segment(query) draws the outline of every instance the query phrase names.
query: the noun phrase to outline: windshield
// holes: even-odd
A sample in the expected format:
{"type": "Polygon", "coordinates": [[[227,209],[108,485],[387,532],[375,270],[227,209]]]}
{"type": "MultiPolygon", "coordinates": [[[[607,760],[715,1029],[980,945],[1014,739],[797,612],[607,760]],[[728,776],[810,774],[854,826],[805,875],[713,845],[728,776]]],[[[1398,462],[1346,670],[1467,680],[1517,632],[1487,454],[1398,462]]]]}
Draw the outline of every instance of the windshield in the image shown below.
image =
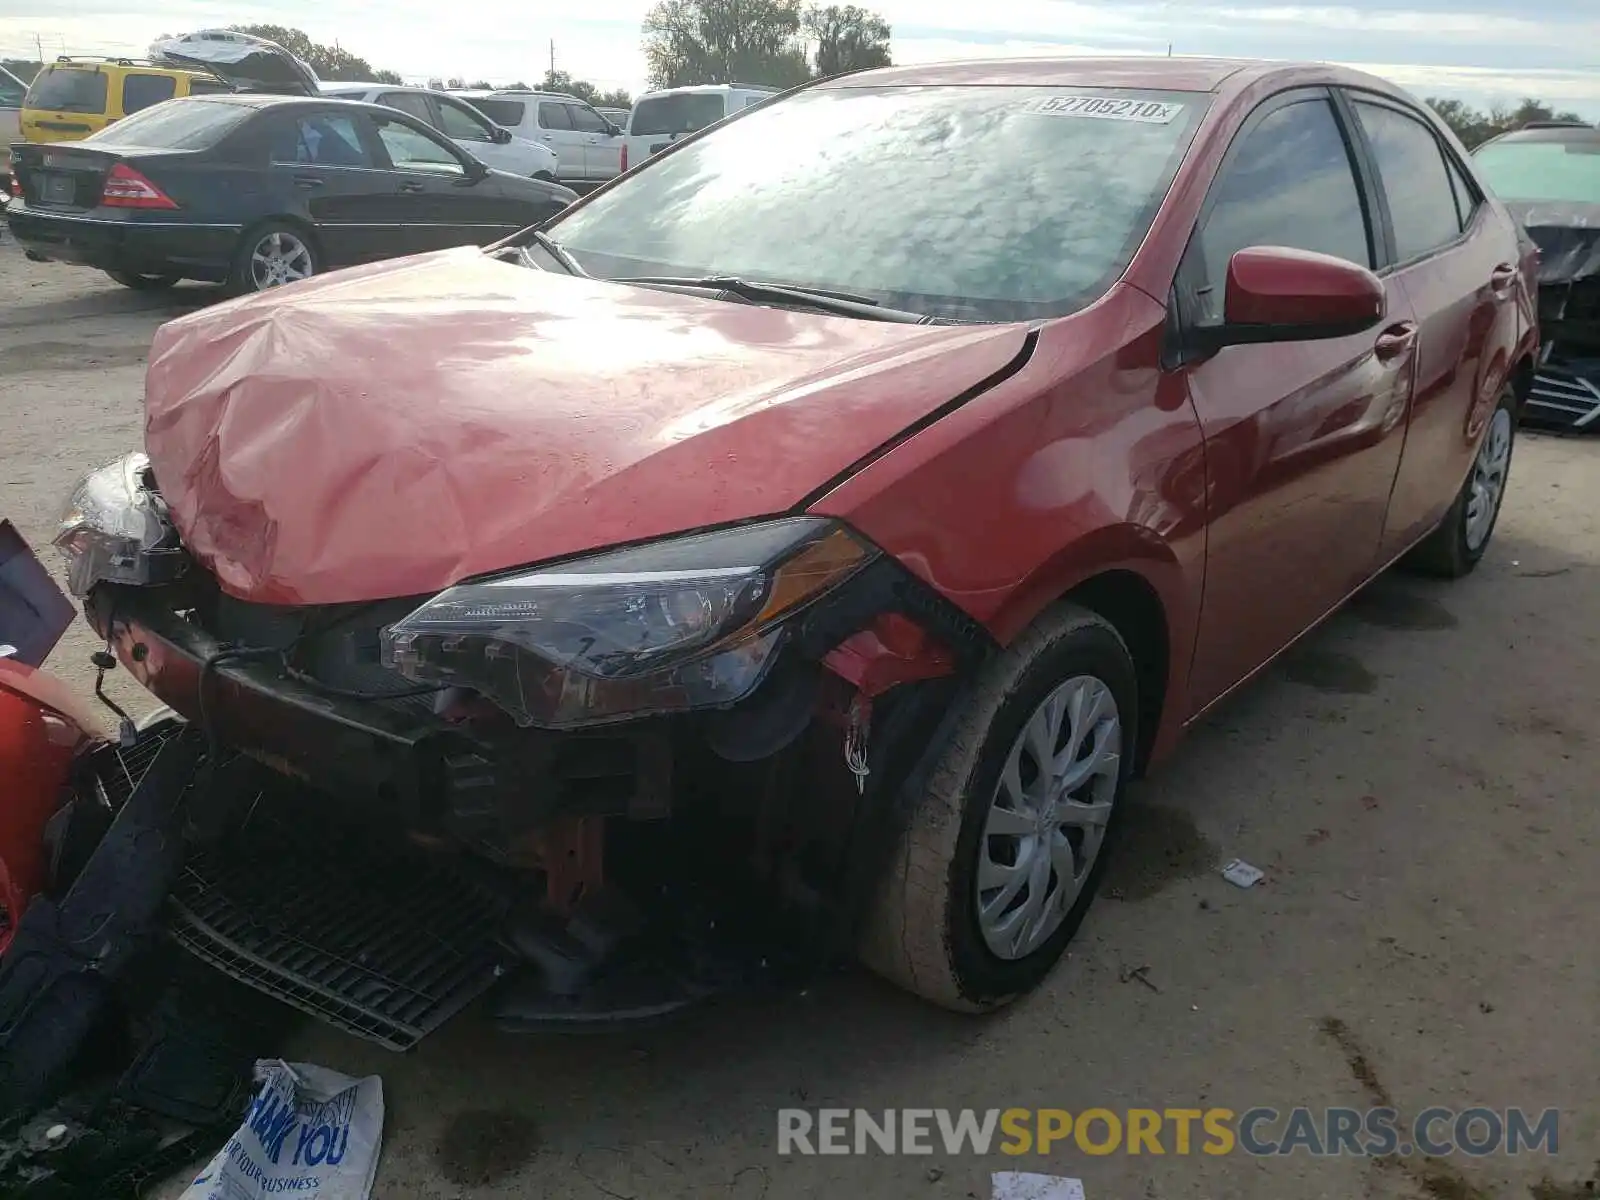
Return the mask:
{"type": "Polygon", "coordinates": [[[521,125],[524,113],[524,102],[510,100],[483,98],[470,98],[467,102],[494,123],[513,130],[521,125]]]}
{"type": "Polygon", "coordinates": [[[819,89],[760,107],[667,154],[545,228],[593,276],[722,275],[865,295],[890,306],[945,319],[1025,320],[1071,312],[1097,298],[1124,269],[1158,209],[1210,97],[1202,94],[1061,88],[966,86],[960,87],[819,89]]]}
{"type": "Polygon", "coordinates": [[[684,93],[641,100],[632,111],[630,133],[637,136],[682,134],[692,132],[719,121],[724,116],[724,99],[721,93],[684,93]]]}
{"type": "Polygon", "coordinates": [[[191,99],[179,99],[161,103],[122,120],[90,136],[86,141],[97,145],[182,150],[203,149],[215,144],[226,134],[258,111],[252,107],[228,102],[191,99]]]}
{"type": "Polygon", "coordinates": [[[1509,140],[1484,146],[1474,156],[1479,172],[1499,196],[1521,200],[1564,201],[1600,203],[1600,141],[1509,140]]]}
{"type": "Polygon", "coordinates": [[[99,114],[105,111],[107,96],[107,76],[98,70],[70,68],[47,67],[38,74],[28,92],[25,103],[26,107],[42,110],[99,114]]]}

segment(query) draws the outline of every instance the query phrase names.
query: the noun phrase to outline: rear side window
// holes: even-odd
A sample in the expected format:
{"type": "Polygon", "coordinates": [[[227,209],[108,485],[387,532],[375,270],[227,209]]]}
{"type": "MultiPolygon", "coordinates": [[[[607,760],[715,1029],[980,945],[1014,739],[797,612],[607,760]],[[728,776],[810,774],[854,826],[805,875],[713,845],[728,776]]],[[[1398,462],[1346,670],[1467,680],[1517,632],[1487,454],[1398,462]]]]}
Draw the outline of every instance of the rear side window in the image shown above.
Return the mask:
{"type": "Polygon", "coordinates": [[[257,109],[233,103],[181,98],[168,105],[153,107],[119,121],[90,136],[86,141],[103,146],[134,146],[158,149],[204,149],[216,144],[224,137],[257,113],[257,109]]]}
{"type": "Polygon", "coordinates": [[[519,127],[524,119],[525,104],[520,101],[486,98],[474,98],[469,103],[496,124],[512,129],[519,127]]]}
{"type": "Polygon", "coordinates": [[[273,162],[310,164],[338,167],[370,167],[373,163],[363,144],[356,116],[345,114],[318,113],[288,121],[276,130],[272,146],[273,162]]]}
{"type": "Polygon", "coordinates": [[[123,77],[123,112],[129,115],[174,97],[176,89],[176,78],[169,75],[139,74],[130,73],[123,77]]]}
{"type": "Polygon", "coordinates": [[[106,111],[108,88],[106,75],[100,71],[71,68],[47,67],[37,75],[27,94],[26,107],[53,111],[98,114],[106,111]]]}
{"type": "Polygon", "coordinates": [[[572,128],[567,106],[561,103],[543,102],[538,105],[538,114],[539,124],[542,128],[549,129],[567,130],[572,128]]]}
{"type": "Polygon", "coordinates": [[[1420,257],[1454,240],[1463,229],[1443,151],[1431,130],[1416,119],[1387,106],[1357,100],[1355,107],[1378,167],[1393,226],[1397,259],[1403,262],[1420,257]]]}
{"type": "Polygon", "coordinates": [[[1368,267],[1374,265],[1368,227],[1348,148],[1329,102],[1319,99],[1292,103],[1269,114],[1246,136],[1215,185],[1213,205],[1191,248],[1204,277],[1193,281],[1200,324],[1221,322],[1228,266],[1234,253],[1247,247],[1273,245],[1330,254],[1368,267]]]}
{"type": "Polygon", "coordinates": [[[719,121],[724,115],[724,104],[722,95],[714,93],[686,93],[641,100],[633,111],[630,132],[635,135],[665,135],[690,133],[719,121]]]}
{"type": "Polygon", "coordinates": [[[232,89],[220,81],[203,78],[192,78],[189,83],[189,95],[196,96],[231,93],[232,89]]]}

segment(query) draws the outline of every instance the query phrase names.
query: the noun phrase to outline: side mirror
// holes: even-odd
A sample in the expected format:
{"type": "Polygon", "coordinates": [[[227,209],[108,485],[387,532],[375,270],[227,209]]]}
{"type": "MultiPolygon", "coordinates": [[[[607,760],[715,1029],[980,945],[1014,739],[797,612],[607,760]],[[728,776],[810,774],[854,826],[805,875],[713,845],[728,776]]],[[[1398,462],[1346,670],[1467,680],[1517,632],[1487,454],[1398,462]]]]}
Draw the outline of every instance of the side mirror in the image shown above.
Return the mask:
{"type": "Polygon", "coordinates": [[[610,136],[617,137],[624,136],[624,132],[622,128],[614,123],[609,125],[610,136]]]}
{"type": "Polygon", "coordinates": [[[1196,331],[1208,352],[1229,345],[1334,339],[1360,333],[1377,325],[1386,314],[1385,286],[1371,270],[1334,256],[1277,246],[1243,248],[1229,262],[1224,300],[1224,320],[1221,326],[1196,331]]]}
{"type": "Polygon", "coordinates": [[[495,126],[491,136],[491,141],[496,144],[502,145],[509,144],[512,140],[513,136],[510,130],[499,126],[495,126]]]}
{"type": "Polygon", "coordinates": [[[469,157],[465,170],[464,183],[469,185],[478,183],[490,175],[490,168],[478,159],[469,157]]]}

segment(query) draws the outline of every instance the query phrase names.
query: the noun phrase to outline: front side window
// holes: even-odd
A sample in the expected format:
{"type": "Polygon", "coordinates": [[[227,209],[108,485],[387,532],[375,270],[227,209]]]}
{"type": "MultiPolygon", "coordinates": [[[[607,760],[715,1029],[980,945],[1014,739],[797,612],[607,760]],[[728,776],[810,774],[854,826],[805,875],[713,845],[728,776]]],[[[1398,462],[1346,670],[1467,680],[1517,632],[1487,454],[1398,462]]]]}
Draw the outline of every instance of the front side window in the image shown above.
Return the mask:
{"type": "Polygon", "coordinates": [[[439,99],[440,129],[450,138],[460,141],[491,142],[491,129],[485,120],[464,106],[445,99],[439,99]]]}
{"type": "Polygon", "coordinates": [[[415,129],[399,122],[379,121],[378,134],[394,167],[401,170],[413,170],[459,175],[465,173],[460,159],[446,147],[415,129]]]}
{"type": "Polygon", "coordinates": [[[1522,201],[1600,203],[1600,139],[1586,136],[1581,139],[1534,133],[1493,142],[1480,148],[1473,156],[1480,175],[1495,192],[1503,198],[1522,201]]]}
{"type": "Polygon", "coordinates": [[[863,294],[895,307],[953,319],[1024,320],[1070,313],[1097,298],[1123,270],[1148,229],[1211,98],[1203,94],[1052,87],[963,86],[817,89],[756,110],[664,156],[560,220],[548,231],[592,273],[605,276],[720,274],[863,294]]]}
{"type": "Polygon", "coordinates": [[[356,119],[354,115],[319,113],[284,122],[274,137],[271,156],[274,162],[339,167],[371,167],[371,160],[363,145],[356,119]]]}
{"type": "Polygon", "coordinates": [[[1403,262],[1423,256],[1455,240],[1463,227],[1440,143],[1429,128],[1416,119],[1388,106],[1358,100],[1354,106],[1373,152],[1390,213],[1397,259],[1403,262]]]}
{"type": "Polygon", "coordinates": [[[588,106],[580,104],[567,104],[567,109],[569,120],[573,129],[587,133],[610,133],[610,127],[603,117],[588,106]]]}
{"type": "Polygon", "coordinates": [[[123,79],[123,110],[125,114],[131,114],[172,98],[176,90],[176,80],[173,76],[129,73],[123,79]]]}
{"type": "Polygon", "coordinates": [[[1374,265],[1367,222],[1347,145],[1328,100],[1316,99],[1291,103],[1268,114],[1243,139],[1227,161],[1214,187],[1212,204],[1189,251],[1196,321],[1205,326],[1223,321],[1225,286],[1229,262],[1237,251],[1254,246],[1281,246],[1333,255],[1367,267],[1374,265]]]}
{"type": "Polygon", "coordinates": [[[430,125],[434,125],[434,117],[427,97],[418,93],[402,92],[390,92],[379,95],[378,102],[383,105],[408,114],[430,125]]]}
{"type": "Polygon", "coordinates": [[[25,107],[49,111],[100,114],[106,111],[108,88],[107,76],[99,70],[64,67],[46,67],[37,74],[27,94],[25,107]]]}

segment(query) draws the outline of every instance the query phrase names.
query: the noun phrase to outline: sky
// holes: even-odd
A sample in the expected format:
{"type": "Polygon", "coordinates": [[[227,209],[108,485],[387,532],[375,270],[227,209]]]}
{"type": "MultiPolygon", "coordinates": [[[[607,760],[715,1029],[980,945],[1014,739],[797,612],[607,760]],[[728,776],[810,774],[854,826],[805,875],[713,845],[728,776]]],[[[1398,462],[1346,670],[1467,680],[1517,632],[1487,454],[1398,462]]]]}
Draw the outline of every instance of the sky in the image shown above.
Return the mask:
{"type": "MultiPolygon", "coordinates": [[[[1332,61],[1359,66],[1425,95],[1456,96],[1481,107],[1532,95],[1600,122],[1600,0],[1346,0],[1342,4],[1298,5],[1278,0],[1121,0],[1101,3],[1055,0],[856,0],[891,21],[895,62],[916,63],[960,58],[1084,54],[1165,54],[1170,43],[1177,54],[1332,61]]],[[[232,0],[73,0],[0,0],[0,57],[34,57],[37,44],[48,58],[60,53],[142,53],[157,35],[237,23],[271,22],[301,28],[319,42],[333,42],[419,83],[431,76],[534,82],[554,59],[556,67],[604,86],[643,90],[645,75],[639,27],[651,0],[478,0],[458,8],[431,0],[232,0]]]]}

